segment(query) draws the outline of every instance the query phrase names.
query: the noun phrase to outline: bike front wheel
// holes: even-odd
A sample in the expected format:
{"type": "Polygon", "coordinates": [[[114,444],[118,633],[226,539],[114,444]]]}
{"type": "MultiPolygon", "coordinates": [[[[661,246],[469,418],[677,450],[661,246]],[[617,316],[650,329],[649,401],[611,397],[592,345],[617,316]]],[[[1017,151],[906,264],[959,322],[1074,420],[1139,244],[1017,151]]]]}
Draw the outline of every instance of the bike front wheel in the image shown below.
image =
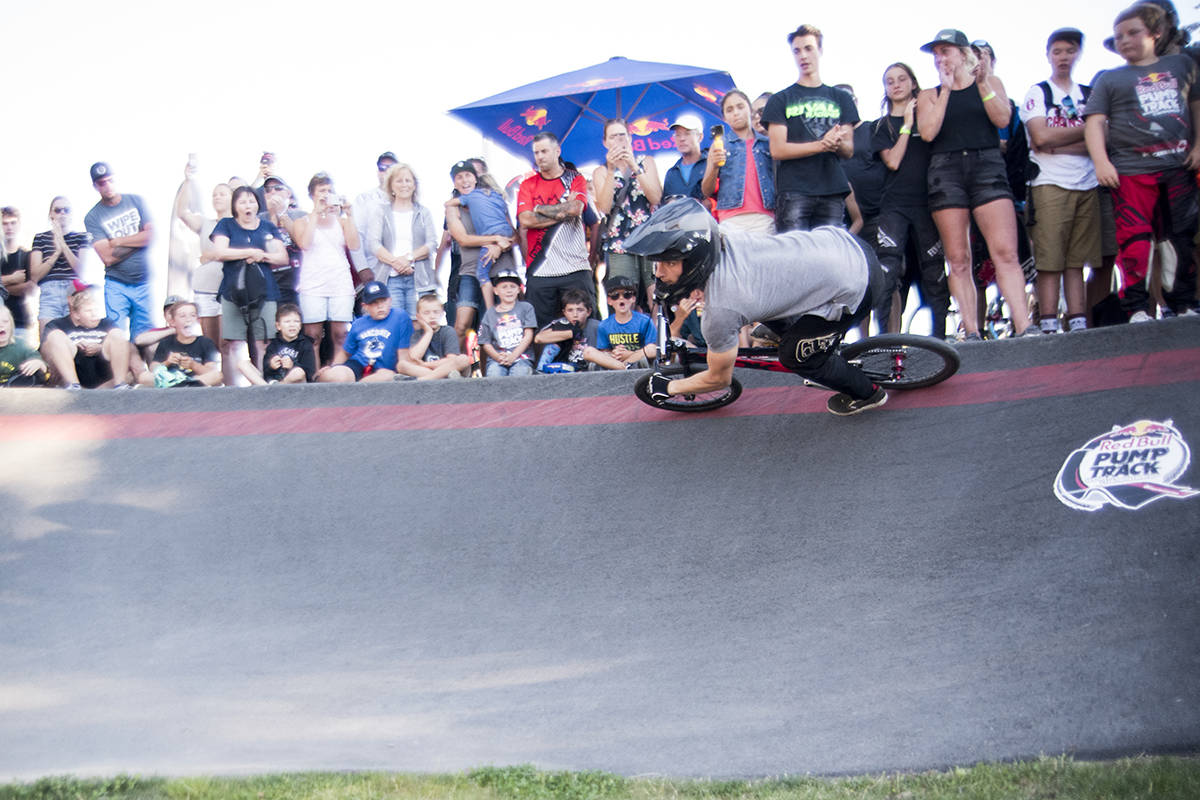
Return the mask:
{"type": "MultiPolygon", "coordinates": [[[[639,400],[656,408],[680,412],[704,412],[714,410],[728,405],[736,400],[742,392],[742,386],[735,377],[729,386],[713,392],[684,395],[675,395],[663,400],[656,400],[651,396],[649,385],[651,374],[647,374],[640,377],[635,384],[634,391],[639,400]]],[[[662,369],[662,374],[672,377],[683,377],[685,370],[681,366],[662,369]]]]}
{"type": "Polygon", "coordinates": [[[884,387],[902,389],[913,389],[931,386],[943,381],[955,374],[960,364],[959,354],[952,346],[936,338],[907,334],[883,334],[857,341],[843,347],[841,353],[847,361],[859,367],[875,383],[884,387]]]}

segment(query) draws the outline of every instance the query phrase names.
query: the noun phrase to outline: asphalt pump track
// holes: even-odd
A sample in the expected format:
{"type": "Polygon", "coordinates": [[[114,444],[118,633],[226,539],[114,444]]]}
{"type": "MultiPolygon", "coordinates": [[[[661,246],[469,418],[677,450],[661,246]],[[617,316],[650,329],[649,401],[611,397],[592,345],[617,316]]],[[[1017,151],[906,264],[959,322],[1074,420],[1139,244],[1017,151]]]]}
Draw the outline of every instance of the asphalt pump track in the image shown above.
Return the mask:
{"type": "Polygon", "coordinates": [[[790,375],[743,373],[747,391],[735,405],[706,415],[670,415],[637,402],[627,373],[391,385],[117,392],[7,391],[0,399],[0,778],[127,772],[170,775],[328,769],[442,771],[499,763],[679,776],[752,776],[915,769],[1061,753],[1089,756],[1192,750],[1200,743],[1200,496],[1200,471],[1186,462],[1200,438],[1200,319],[1180,320],[962,347],[963,370],[941,387],[894,396],[881,410],[842,420],[823,411],[826,393],[804,388],[790,375]],[[1124,465],[1129,481],[1107,482],[1124,465]]]}

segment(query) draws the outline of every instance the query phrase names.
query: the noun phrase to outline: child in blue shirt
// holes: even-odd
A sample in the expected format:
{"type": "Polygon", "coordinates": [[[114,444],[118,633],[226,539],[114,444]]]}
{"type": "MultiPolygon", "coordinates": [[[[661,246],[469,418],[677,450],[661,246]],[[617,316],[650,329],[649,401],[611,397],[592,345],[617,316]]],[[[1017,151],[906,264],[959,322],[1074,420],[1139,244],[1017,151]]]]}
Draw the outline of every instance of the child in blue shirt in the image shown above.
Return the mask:
{"type": "Polygon", "coordinates": [[[597,346],[603,358],[589,359],[608,369],[627,369],[637,367],[649,367],[649,362],[657,355],[657,332],[649,316],[634,309],[637,299],[638,287],[628,275],[617,275],[605,280],[606,293],[613,313],[600,323],[597,346]]]}

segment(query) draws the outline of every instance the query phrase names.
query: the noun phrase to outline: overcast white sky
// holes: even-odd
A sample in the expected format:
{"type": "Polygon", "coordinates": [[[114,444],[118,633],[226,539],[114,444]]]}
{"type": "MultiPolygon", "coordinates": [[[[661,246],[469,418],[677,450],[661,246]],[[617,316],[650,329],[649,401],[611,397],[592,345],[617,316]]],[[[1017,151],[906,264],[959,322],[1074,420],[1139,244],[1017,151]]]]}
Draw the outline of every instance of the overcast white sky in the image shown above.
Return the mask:
{"type": "MultiPolygon", "coordinates": [[[[375,156],[388,149],[415,166],[425,204],[438,207],[450,191],[449,166],[461,157],[484,155],[502,182],[528,168],[446,114],[447,109],[535,80],[616,57],[723,68],[750,95],[781,89],[797,77],[785,34],[807,21],[825,32],[824,81],[854,84],[864,119],[878,116],[883,68],[896,60],[911,63],[924,86],[936,81],[931,57],[918,50],[944,26],[994,43],[998,75],[1018,101],[1031,84],[1046,77],[1045,36],[1057,26],[1078,26],[1088,36],[1076,78],[1087,82],[1096,71],[1120,62],[1101,45],[1124,2],[1045,0],[991,4],[960,2],[952,13],[936,10],[947,6],[879,0],[810,7],[811,13],[792,3],[607,3],[540,3],[528,14],[518,4],[490,2],[422,3],[405,6],[350,0],[323,3],[214,0],[193,6],[156,0],[104,3],[65,1],[5,4],[3,59],[8,67],[2,121],[5,140],[0,167],[0,202],[23,209],[25,242],[47,227],[46,212],[54,194],[69,196],[77,229],[96,198],[87,169],[97,159],[111,163],[121,190],[146,197],[161,231],[153,264],[165,273],[167,221],[188,152],[198,153],[203,191],[235,174],[251,179],[263,149],[278,154],[278,172],[301,193],[314,171],[327,170],[343,194],[353,196],[373,185],[375,156]]],[[[1180,6],[1185,24],[1199,16],[1187,3],[1180,6]]]]}

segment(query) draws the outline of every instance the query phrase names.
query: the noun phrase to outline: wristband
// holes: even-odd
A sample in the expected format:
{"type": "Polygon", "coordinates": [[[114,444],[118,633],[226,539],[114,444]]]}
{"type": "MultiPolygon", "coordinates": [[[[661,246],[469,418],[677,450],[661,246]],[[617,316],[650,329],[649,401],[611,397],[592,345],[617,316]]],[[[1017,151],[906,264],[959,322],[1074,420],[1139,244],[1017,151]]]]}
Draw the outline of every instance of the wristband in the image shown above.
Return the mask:
{"type": "Polygon", "coordinates": [[[982,98],[982,102],[987,102],[991,100],[996,97],[995,91],[991,91],[991,92],[982,98]]]}
{"type": "Polygon", "coordinates": [[[911,135],[911,129],[906,126],[905,127],[901,127],[899,133],[903,135],[911,135]]]}

